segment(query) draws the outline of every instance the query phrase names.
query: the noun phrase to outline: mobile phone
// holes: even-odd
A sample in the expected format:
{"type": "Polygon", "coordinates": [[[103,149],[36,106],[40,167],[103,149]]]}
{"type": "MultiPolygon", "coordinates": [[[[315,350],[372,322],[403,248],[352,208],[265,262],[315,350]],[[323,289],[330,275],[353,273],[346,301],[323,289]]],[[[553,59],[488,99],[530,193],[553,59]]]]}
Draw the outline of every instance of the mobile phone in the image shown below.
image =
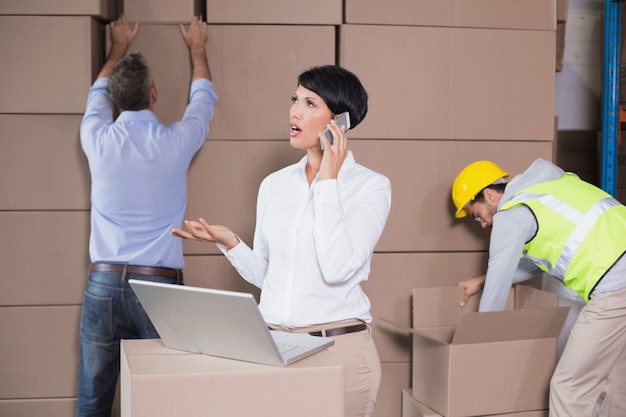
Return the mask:
{"type": "MultiPolygon", "coordinates": [[[[345,131],[347,131],[351,128],[350,121],[350,117],[348,112],[344,112],[335,120],[338,125],[343,127],[345,131]]],[[[326,129],[325,129],[323,133],[331,144],[333,143],[333,138],[332,133],[328,128],[326,129]]],[[[324,146],[323,141],[320,141],[322,150],[324,149],[324,146]]]]}

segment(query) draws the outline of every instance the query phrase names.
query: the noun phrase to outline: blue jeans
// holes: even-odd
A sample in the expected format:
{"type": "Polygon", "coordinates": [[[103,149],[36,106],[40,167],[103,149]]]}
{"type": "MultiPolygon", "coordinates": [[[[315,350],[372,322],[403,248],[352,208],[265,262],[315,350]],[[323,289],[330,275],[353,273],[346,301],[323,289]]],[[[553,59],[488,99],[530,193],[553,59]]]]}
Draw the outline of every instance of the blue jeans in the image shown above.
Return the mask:
{"type": "Polygon", "coordinates": [[[176,279],[163,277],[111,272],[91,272],[84,297],[80,323],[80,361],[79,368],[77,417],[110,417],[120,368],[120,339],[142,339],[159,338],[158,334],[128,283],[129,278],[176,284],[176,279]]]}

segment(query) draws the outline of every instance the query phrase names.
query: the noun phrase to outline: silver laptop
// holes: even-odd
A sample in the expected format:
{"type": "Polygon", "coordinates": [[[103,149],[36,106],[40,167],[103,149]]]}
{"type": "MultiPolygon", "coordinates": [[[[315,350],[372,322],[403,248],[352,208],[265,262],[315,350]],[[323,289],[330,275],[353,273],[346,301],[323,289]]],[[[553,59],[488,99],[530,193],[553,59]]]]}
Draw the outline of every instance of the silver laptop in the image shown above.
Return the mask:
{"type": "Polygon", "coordinates": [[[130,284],[155,327],[164,344],[168,348],[251,362],[277,366],[285,366],[318,352],[334,344],[334,339],[312,336],[306,333],[293,333],[270,330],[259,311],[257,303],[252,294],[130,279],[130,284]]]}

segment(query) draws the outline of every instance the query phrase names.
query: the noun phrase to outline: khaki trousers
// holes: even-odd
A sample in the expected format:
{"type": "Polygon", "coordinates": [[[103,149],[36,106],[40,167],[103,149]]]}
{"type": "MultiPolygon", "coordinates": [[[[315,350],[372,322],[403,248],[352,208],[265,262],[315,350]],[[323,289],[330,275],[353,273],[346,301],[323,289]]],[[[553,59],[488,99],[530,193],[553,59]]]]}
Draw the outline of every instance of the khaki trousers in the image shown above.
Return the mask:
{"type": "Polygon", "coordinates": [[[626,289],[593,295],[590,301],[581,311],[572,329],[568,340],[552,378],[550,389],[550,417],[626,417],[626,289]]]}
{"type": "MultiPolygon", "coordinates": [[[[366,330],[334,336],[335,344],[328,349],[345,368],[345,417],[371,417],[376,401],[382,375],[381,364],[377,350],[371,334],[371,329],[368,325],[366,330]]],[[[363,322],[342,322],[307,328],[292,329],[270,325],[271,329],[295,332],[308,332],[348,326],[363,322]]]]}

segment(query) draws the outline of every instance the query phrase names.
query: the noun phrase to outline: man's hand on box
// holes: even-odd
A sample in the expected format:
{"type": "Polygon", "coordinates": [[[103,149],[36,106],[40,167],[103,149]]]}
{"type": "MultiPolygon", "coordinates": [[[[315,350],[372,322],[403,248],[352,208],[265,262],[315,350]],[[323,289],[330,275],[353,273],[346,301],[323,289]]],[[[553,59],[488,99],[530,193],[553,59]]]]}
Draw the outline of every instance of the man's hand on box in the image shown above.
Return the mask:
{"type": "Polygon", "coordinates": [[[461,281],[458,282],[457,286],[464,289],[464,293],[460,302],[460,307],[465,307],[470,298],[481,291],[484,285],[486,277],[484,274],[480,276],[461,281]]]}

